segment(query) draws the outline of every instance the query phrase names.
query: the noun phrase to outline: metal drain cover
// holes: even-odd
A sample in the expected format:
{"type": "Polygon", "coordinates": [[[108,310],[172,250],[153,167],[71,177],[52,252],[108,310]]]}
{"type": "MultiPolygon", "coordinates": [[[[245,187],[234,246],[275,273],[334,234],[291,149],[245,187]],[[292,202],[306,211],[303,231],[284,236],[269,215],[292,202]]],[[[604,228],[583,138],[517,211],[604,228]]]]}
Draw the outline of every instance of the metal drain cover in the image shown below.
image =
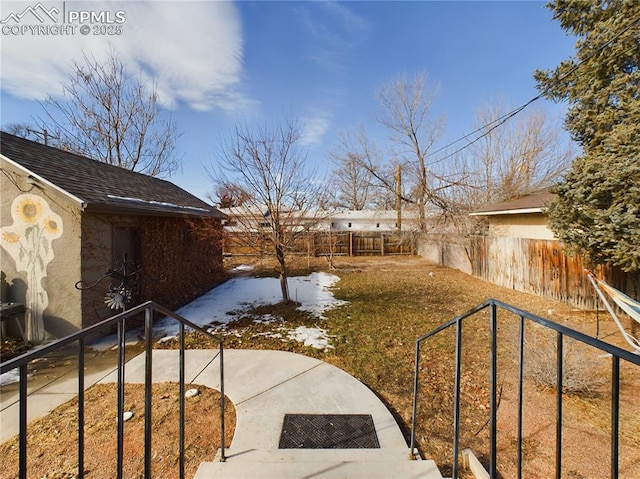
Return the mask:
{"type": "Polygon", "coordinates": [[[279,449],[339,449],[376,448],[380,447],[374,425],[372,416],[367,414],[286,414],[284,420],[279,442],[279,449]]]}

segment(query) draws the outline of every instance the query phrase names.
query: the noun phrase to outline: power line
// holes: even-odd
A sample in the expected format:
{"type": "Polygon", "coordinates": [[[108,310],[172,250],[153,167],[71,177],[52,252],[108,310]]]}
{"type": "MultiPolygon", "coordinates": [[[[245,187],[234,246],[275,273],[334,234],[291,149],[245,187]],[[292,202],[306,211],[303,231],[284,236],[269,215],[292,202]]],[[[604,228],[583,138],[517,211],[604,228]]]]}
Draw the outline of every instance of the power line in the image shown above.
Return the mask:
{"type": "MultiPolygon", "coordinates": [[[[438,160],[440,162],[452,157],[488,135],[494,130],[505,123],[530,105],[548,94],[551,86],[549,86],[540,93],[515,109],[465,135],[458,139],[426,155],[425,158],[431,157],[443,151],[464,140],[468,141],[468,143],[451,153],[438,160]],[[468,140],[469,137],[483,131],[485,133],[472,140],[468,140]]],[[[584,59],[575,64],[570,70],[556,79],[554,83],[556,84],[561,82],[577,71],[579,67],[609,46],[621,36],[629,30],[635,25],[640,22],[640,15],[635,20],[596,50],[584,59]]]]}

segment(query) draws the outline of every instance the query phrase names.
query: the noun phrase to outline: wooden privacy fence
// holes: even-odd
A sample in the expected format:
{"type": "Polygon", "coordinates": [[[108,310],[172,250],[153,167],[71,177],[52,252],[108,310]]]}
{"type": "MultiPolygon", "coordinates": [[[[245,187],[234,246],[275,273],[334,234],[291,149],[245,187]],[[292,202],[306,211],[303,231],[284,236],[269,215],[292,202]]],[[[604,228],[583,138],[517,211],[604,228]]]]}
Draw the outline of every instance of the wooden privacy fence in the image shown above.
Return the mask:
{"type": "MultiPolygon", "coordinates": [[[[416,255],[416,241],[415,234],[408,232],[361,232],[341,231],[339,232],[309,232],[299,236],[288,252],[294,254],[316,256],[378,256],[401,255],[416,255]]],[[[273,254],[263,239],[257,236],[251,237],[247,233],[225,232],[223,244],[223,251],[225,256],[267,256],[273,254]]]]}
{"type": "MultiPolygon", "coordinates": [[[[597,297],[584,271],[586,265],[580,256],[570,256],[565,254],[563,245],[559,241],[529,239],[476,236],[471,239],[469,253],[473,275],[498,285],[560,301],[585,309],[595,309],[598,302],[597,297]]],[[[640,297],[640,272],[626,273],[617,268],[603,267],[600,271],[604,280],[616,288],[635,298],[640,297]]]]}

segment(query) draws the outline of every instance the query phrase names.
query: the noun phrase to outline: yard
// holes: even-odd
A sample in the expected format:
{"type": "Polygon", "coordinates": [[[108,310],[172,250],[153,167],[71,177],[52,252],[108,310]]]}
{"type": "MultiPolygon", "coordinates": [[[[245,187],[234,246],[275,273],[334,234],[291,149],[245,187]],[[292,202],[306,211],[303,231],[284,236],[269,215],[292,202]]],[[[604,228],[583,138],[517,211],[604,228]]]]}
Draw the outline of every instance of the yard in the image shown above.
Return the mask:
{"type": "MultiPolygon", "coordinates": [[[[565,305],[498,287],[451,269],[431,265],[422,259],[413,258],[339,258],[330,273],[341,278],[331,289],[337,300],[345,301],[325,311],[323,319],[319,319],[316,311],[288,306],[247,303],[224,320],[215,322],[210,326],[224,336],[227,348],[283,349],[314,356],[343,369],[359,379],[376,393],[395,415],[408,440],[411,414],[415,338],[489,298],[495,298],[595,336],[597,326],[596,313],[575,310],[565,305]],[[321,331],[324,342],[296,340],[290,331],[321,331]]],[[[607,477],[610,470],[609,360],[567,342],[568,363],[579,391],[564,396],[563,476],[574,479],[607,477]]],[[[418,445],[424,456],[435,459],[445,476],[450,473],[451,462],[453,365],[453,331],[428,343],[421,360],[418,432],[418,445]]],[[[464,325],[463,338],[465,346],[462,369],[461,448],[470,447],[484,461],[488,452],[488,324],[486,315],[481,315],[464,325]]],[[[532,380],[543,374],[527,367],[528,374],[525,384],[524,477],[551,477],[555,452],[555,391],[532,380]]],[[[498,468],[503,477],[514,477],[517,359],[515,345],[516,329],[515,318],[503,315],[499,325],[499,349],[498,468]]],[[[640,394],[640,372],[622,365],[620,477],[637,477],[640,469],[640,408],[635,401],[640,394]]],[[[554,341],[535,329],[528,329],[527,366],[533,366],[555,361],[554,341]]],[[[600,338],[623,347],[623,343],[607,314],[600,312],[600,338]]],[[[304,275],[312,271],[327,270],[327,263],[308,264],[305,260],[294,273],[304,275]]],[[[187,337],[188,347],[212,347],[198,336],[187,337]]],[[[239,275],[269,275],[270,268],[264,264],[251,272],[239,271],[239,275]]],[[[157,347],[174,347],[176,342],[168,337],[157,347]]],[[[297,301],[305,303],[304,292],[300,289],[297,301]]],[[[304,339],[319,337],[310,333],[304,339]]]]}

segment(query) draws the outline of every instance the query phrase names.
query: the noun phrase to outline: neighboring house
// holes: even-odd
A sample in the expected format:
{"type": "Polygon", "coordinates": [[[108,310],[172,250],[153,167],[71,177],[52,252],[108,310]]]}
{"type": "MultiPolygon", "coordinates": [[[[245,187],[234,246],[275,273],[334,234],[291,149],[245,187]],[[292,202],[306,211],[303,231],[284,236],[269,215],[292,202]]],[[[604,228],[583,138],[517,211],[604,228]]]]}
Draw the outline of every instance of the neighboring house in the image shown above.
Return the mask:
{"type": "Polygon", "coordinates": [[[548,226],[548,219],[544,212],[545,205],[553,199],[554,195],[546,189],[517,198],[487,206],[470,214],[471,216],[486,217],[488,221],[488,234],[492,237],[505,237],[550,240],[554,239],[554,235],[548,226]]]}
{"type": "MultiPolygon", "coordinates": [[[[329,218],[332,231],[384,232],[394,232],[398,230],[398,215],[396,210],[349,210],[345,211],[332,213],[329,218]]],[[[416,212],[410,211],[402,211],[401,220],[401,231],[413,231],[417,230],[417,216],[416,212]]]]}
{"type": "Polygon", "coordinates": [[[5,302],[25,303],[27,309],[26,321],[29,340],[36,342],[63,336],[96,323],[116,313],[105,305],[105,297],[112,279],[103,277],[108,270],[121,268],[126,253],[130,272],[138,268],[135,302],[154,300],[172,309],[185,304],[213,287],[223,280],[221,241],[206,239],[202,231],[209,231],[209,238],[221,235],[223,214],[170,182],[120,168],[1,132],[0,148],[1,222],[2,275],[7,284],[5,302]],[[74,287],[79,280],[86,290],[74,287]],[[88,287],[102,279],[96,286],[88,287]]]}
{"type": "MultiPolygon", "coordinates": [[[[224,208],[218,210],[225,215],[224,230],[230,233],[245,233],[252,232],[267,231],[273,226],[267,206],[260,206],[251,204],[236,207],[224,208]]],[[[323,214],[316,211],[307,213],[306,216],[299,210],[287,209],[282,209],[279,213],[280,217],[280,221],[282,225],[295,231],[313,230],[323,221],[323,214]]]]}
{"type": "MultiPolygon", "coordinates": [[[[300,230],[305,229],[312,231],[343,231],[366,232],[396,232],[398,228],[398,216],[396,210],[352,210],[332,212],[313,211],[304,216],[298,211],[292,210],[288,210],[280,212],[285,219],[284,224],[300,230]]],[[[229,218],[225,223],[225,231],[232,232],[245,232],[270,227],[267,209],[252,205],[247,206],[219,209],[229,218]]],[[[402,211],[401,226],[402,231],[413,231],[417,229],[417,213],[412,211],[402,211]]]]}
{"type": "MultiPolygon", "coordinates": [[[[280,211],[281,224],[290,232],[294,233],[296,238],[287,245],[290,253],[312,255],[363,255],[412,254],[415,250],[413,232],[417,231],[417,214],[412,211],[403,211],[401,220],[402,234],[398,236],[398,220],[396,211],[375,211],[371,210],[331,212],[316,210],[303,213],[297,210],[280,211]]],[[[267,208],[253,205],[220,209],[228,218],[224,225],[224,255],[256,255],[271,254],[262,232],[266,232],[268,238],[271,224],[267,208]]]]}
{"type": "MultiPolygon", "coordinates": [[[[484,237],[480,236],[472,239],[470,259],[472,264],[472,274],[496,284],[517,290],[564,302],[583,308],[594,308],[597,300],[592,287],[584,273],[585,264],[579,255],[567,255],[563,244],[557,240],[548,226],[548,218],[544,210],[546,206],[555,196],[546,189],[531,194],[485,207],[470,215],[488,219],[488,234],[484,237]]],[[[611,277],[612,272],[607,272],[608,278],[617,281],[619,276],[611,277]]]]}

